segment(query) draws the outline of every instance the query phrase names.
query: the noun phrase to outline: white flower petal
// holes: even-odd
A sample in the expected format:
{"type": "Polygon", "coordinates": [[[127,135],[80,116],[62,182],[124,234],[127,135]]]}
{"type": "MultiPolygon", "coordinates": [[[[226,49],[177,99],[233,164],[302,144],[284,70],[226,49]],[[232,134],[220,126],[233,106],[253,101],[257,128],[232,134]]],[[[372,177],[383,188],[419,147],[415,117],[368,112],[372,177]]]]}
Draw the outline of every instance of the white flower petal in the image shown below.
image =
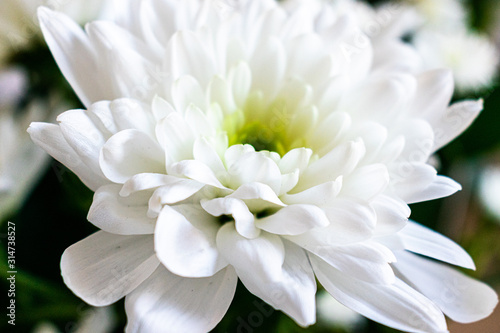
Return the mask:
{"type": "Polygon", "coordinates": [[[63,254],[61,261],[61,267],[62,275],[67,286],[78,296],[88,303],[94,306],[104,306],[115,302],[132,291],[151,275],[158,266],[159,262],[154,253],[152,235],[134,236],[121,236],[100,231],[69,247],[63,254]]]}
{"type": "Polygon", "coordinates": [[[322,259],[327,263],[341,272],[355,278],[369,283],[385,285],[394,283],[395,279],[394,273],[389,264],[395,261],[396,259],[391,251],[379,243],[366,241],[361,243],[349,244],[338,246],[333,245],[327,246],[318,245],[316,246],[309,246],[305,248],[322,259]]]}
{"type": "Polygon", "coordinates": [[[239,277],[252,276],[261,281],[265,281],[270,282],[282,280],[282,267],[285,256],[284,246],[281,240],[278,236],[263,232],[256,239],[248,239],[240,235],[235,228],[235,224],[230,222],[221,227],[218,232],[216,240],[218,249],[221,254],[236,270],[239,277]]]}
{"type": "Polygon", "coordinates": [[[152,115],[151,107],[136,100],[128,98],[121,98],[112,101],[109,105],[109,109],[116,127],[116,131],[131,129],[136,129],[146,134],[152,138],[150,139],[155,139],[154,130],[153,113],[152,115]]]}
{"type": "Polygon", "coordinates": [[[410,114],[419,117],[419,118],[423,116],[431,123],[435,123],[435,120],[441,117],[446,110],[452,96],[454,88],[453,77],[452,72],[446,69],[437,69],[439,70],[428,71],[423,73],[418,76],[418,88],[411,106],[410,114]]]}
{"type": "Polygon", "coordinates": [[[155,130],[158,141],[160,145],[165,151],[167,165],[187,159],[193,159],[193,142],[196,140],[189,125],[183,118],[180,112],[173,112],[161,120],[157,125],[155,130]]]}
{"type": "Polygon", "coordinates": [[[375,231],[378,236],[383,235],[392,235],[405,227],[409,218],[411,211],[407,204],[403,200],[386,195],[380,195],[370,202],[370,206],[375,210],[377,216],[376,229],[375,231]]]}
{"type": "Polygon", "coordinates": [[[227,189],[220,183],[213,171],[204,163],[200,161],[196,160],[185,160],[173,164],[167,167],[168,174],[180,177],[184,177],[192,179],[204,184],[223,189],[227,189]]]}
{"type": "Polygon", "coordinates": [[[177,275],[191,278],[208,277],[213,275],[226,266],[227,262],[219,255],[216,245],[216,235],[219,228],[218,221],[214,218],[210,219],[209,215],[205,213],[199,208],[191,207],[185,210],[185,216],[170,206],[165,206],[159,215],[155,231],[155,249],[158,257],[168,270],[177,275]]]}
{"type": "Polygon", "coordinates": [[[252,88],[266,92],[265,99],[271,102],[279,90],[279,86],[285,75],[286,58],[286,52],[283,45],[280,40],[274,37],[266,37],[256,47],[250,65],[252,72],[252,88]]]}
{"type": "Polygon", "coordinates": [[[153,332],[175,333],[180,332],[205,333],[211,331],[219,322],[225,314],[234,296],[237,282],[237,277],[232,268],[228,267],[211,277],[193,279],[176,276],[160,266],[147,281],[126,297],[125,307],[128,315],[128,323],[125,331],[128,333],[153,332]]]}
{"type": "Polygon", "coordinates": [[[299,245],[305,249],[314,253],[318,252],[328,254],[327,249],[344,244],[350,244],[367,240],[373,237],[376,220],[375,212],[370,206],[352,201],[346,200],[336,200],[336,205],[329,208],[323,208],[331,224],[324,228],[316,228],[297,236],[287,236],[286,238],[299,245]]]}
{"type": "Polygon", "coordinates": [[[168,102],[164,99],[156,95],[153,99],[151,111],[157,123],[158,122],[169,115],[175,111],[174,107],[168,102]]]}
{"type": "Polygon", "coordinates": [[[268,186],[264,184],[258,183],[248,183],[238,187],[239,188],[227,197],[234,198],[244,200],[247,205],[251,211],[261,211],[270,208],[278,208],[286,206],[279,198],[273,190],[268,186]]]}
{"type": "Polygon", "coordinates": [[[362,141],[352,141],[338,146],[320,159],[310,164],[306,170],[302,174],[300,178],[299,183],[293,192],[298,192],[313,186],[330,181],[335,181],[340,176],[351,173],[365,154],[365,148],[362,141]]]}
{"type": "Polygon", "coordinates": [[[100,163],[101,169],[108,179],[117,183],[123,183],[135,175],[142,173],[165,173],[164,157],[164,153],[160,146],[148,136],[142,132],[134,129],[119,132],[110,138],[103,147],[100,156],[100,163]]]}
{"type": "Polygon", "coordinates": [[[398,279],[394,284],[386,285],[370,284],[353,278],[342,273],[315,256],[310,255],[311,264],[318,280],[329,293],[341,303],[364,316],[388,326],[402,331],[425,333],[442,333],[447,332],[446,322],[442,313],[436,305],[398,279]]]}
{"type": "Polygon", "coordinates": [[[453,194],[462,189],[461,185],[452,179],[444,176],[437,175],[432,182],[426,188],[414,193],[410,196],[407,196],[406,199],[408,203],[414,203],[432,200],[441,198],[449,196],[453,194]]]}
{"type": "Polygon", "coordinates": [[[205,138],[201,138],[196,140],[193,147],[193,153],[194,159],[203,163],[209,167],[215,175],[217,179],[225,183],[227,180],[227,173],[223,163],[220,157],[214,147],[208,143],[208,142],[205,138]]]}
{"type": "Polygon", "coordinates": [[[462,323],[468,323],[477,321],[487,317],[492,313],[498,302],[498,297],[495,291],[485,284],[469,277],[458,271],[445,265],[412,254],[407,252],[398,252],[396,254],[398,261],[395,266],[405,279],[414,285],[418,291],[430,299],[449,317],[453,320],[462,323]]]}
{"type": "Polygon", "coordinates": [[[348,176],[343,179],[342,187],[340,195],[344,196],[353,197],[368,201],[379,195],[390,183],[390,178],[386,166],[382,164],[371,164],[373,165],[364,166],[356,169],[348,176]]]}
{"type": "Polygon", "coordinates": [[[119,194],[124,197],[128,196],[133,193],[146,190],[154,189],[158,187],[172,183],[179,180],[179,178],[168,175],[163,174],[147,173],[142,173],[133,176],[133,177],[126,181],[121,189],[119,194]]]}
{"type": "Polygon", "coordinates": [[[343,243],[348,242],[359,241],[367,238],[373,234],[376,224],[376,213],[372,207],[363,202],[349,199],[338,199],[332,204],[327,207],[323,208],[330,221],[329,232],[331,237],[337,242],[343,243]]]}
{"type": "Polygon", "coordinates": [[[457,244],[448,238],[434,231],[414,222],[409,222],[398,234],[407,250],[456,265],[471,269],[475,269],[474,263],[470,255],[457,244]]]}
{"type": "Polygon", "coordinates": [[[435,132],[435,142],[433,147],[435,151],[439,149],[447,144],[468,128],[479,114],[483,108],[483,103],[482,99],[477,101],[467,101],[456,103],[450,106],[445,114],[434,123],[432,124],[435,132]]]}
{"type": "Polygon", "coordinates": [[[107,232],[120,235],[151,234],[154,232],[155,224],[155,220],[147,217],[149,197],[151,193],[138,193],[126,198],[119,196],[121,185],[110,184],[101,187],[95,192],[91,206],[87,217],[89,221],[99,228],[107,232]]]}
{"type": "Polygon", "coordinates": [[[228,80],[231,86],[231,91],[234,98],[236,104],[239,108],[243,108],[245,102],[250,90],[252,82],[252,74],[251,70],[246,62],[239,62],[236,67],[230,69],[228,76],[228,80]]]}
{"type": "Polygon", "coordinates": [[[229,182],[229,187],[236,189],[245,184],[256,182],[268,185],[275,193],[279,193],[281,182],[281,173],[279,168],[275,162],[263,154],[256,152],[252,153],[248,153],[243,155],[228,168],[228,172],[230,177],[229,182]]]}
{"type": "Polygon", "coordinates": [[[391,184],[397,195],[406,202],[409,203],[417,202],[413,199],[417,199],[422,192],[431,185],[436,178],[437,172],[433,166],[421,163],[416,164],[408,163],[399,163],[401,164],[394,165],[391,174],[392,180],[391,184]]]}
{"type": "Polygon", "coordinates": [[[196,181],[181,178],[177,178],[177,181],[169,183],[169,184],[162,186],[155,190],[149,201],[149,209],[155,212],[159,213],[163,205],[168,204],[172,204],[180,202],[190,197],[202,189],[205,185],[196,181]]]}
{"type": "Polygon", "coordinates": [[[96,55],[90,44],[88,38],[78,24],[63,14],[56,12],[42,6],[38,12],[38,16],[44,37],[60,69],[79,97],[84,105],[88,106],[93,102],[101,100],[108,100],[114,97],[106,87],[106,80],[101,77],[96,55]]]}
{"type": "Polygon", "coordinates": [[[293,149],[286,153],[281,159],[278,164],[280,169],[283,174],[290,173],[297,169],[302,172],[308,165],[313,152],[311,149],[303,148],[296,148],[298,149],[293,149]]]}
{"type": "Polygon", "coordinates": [[[211,103],[217,103],[225,113],[229,113],[237,109],[234,99],[231,93],[231,88],[228,82],[224,78],[217,76],[211,81],[208,88],[208,92],[211,103]]]}
{"type": "Polygon", "coordinates": [[[99,170],[100,176],[104,178],[99,166],[99,156],[101,149],[112,134],[105,127],[95,115],[92,117],[93,113],[82,110],[71,110],[63,113],[56,118],[60,124],[60,128],[63,135],[68,143],[79,156],[81,160],[93,170],[99,170]]]}
{"type": "Polygon", "coordinates": [[[337,196],[341,190],[343,182],[343,177],[339,176],[336,180],[324,183],[307,189],[301,192],[294,194],[286,194],[280,197],[282,201],[287,204],[310,204],[320,206],[328,206],[337,196]]]}
{"type": "Polygon", "coordinates": [[[317,227],[325,227],[329,225],[329,221],[322,209],[312,205],[297,204],[284,207],[277,212],[267,217],[261,218],[256,220],[256,226],[259,228],[271,233],[281,235],[298,235],[317,227]]]}
{"type": "Polygon", "coordinates": [[[32,140],[49,154],[57,160],[67,167],[77,175],[87,187],[94,191],[103,185],[109,183],[109,181],[100,175],[102,173],[98,170],[94,170],[82,162],[79,156],[69,144],[64,137],[59,126],[52,124],[33,122],[28,129],[28,131],[32,140]]]}
{"type": "MultiPolygon", "coordinates": [[[[215,65],[210,53],[210,49],[204,46],[198,35],[188,30],[183,30],[175,33],[171,38],[166,53],[169,56],[166,62],[169,66],[169,72],[171,72],[174,79],[189,75],[196,77],[199,82],[205,87],[215,72],[215,65]]],[[[182,105],[175,103],[177,110],[185,110],[177,107],[182,105]]],[[[200,107],[204,105],[195,103],[200,107]]]]}
{"type": "Polygon", "coordinates": [[[242,200],[233,198],[225,197],[227,198],[218,198],[207,201],[202,201],[201,204],[204,210],[210,214],[217,217],[224,215],[231,215],[234,219],[236,229],[240,235],[249,239],[254,239],[260,235],[260,230],[255,225],[255,216],[250,211],[247,206],[242,200]]]}
{"type": "Polygon", "coordinates": [[[301,326],[305,327],[314,324],[316,311],[315,297],[316,289],[316,284],[313,272],[308,259],[304,251],[299,247],[287,241],[283,241],[286,254],[282,269],[283,279],[271,282],[266,280],[262,280],[257,276],[249,274],[239,276],[242,282],[249,291],[275,308],[284,312],[297,322],[301,326]]]}

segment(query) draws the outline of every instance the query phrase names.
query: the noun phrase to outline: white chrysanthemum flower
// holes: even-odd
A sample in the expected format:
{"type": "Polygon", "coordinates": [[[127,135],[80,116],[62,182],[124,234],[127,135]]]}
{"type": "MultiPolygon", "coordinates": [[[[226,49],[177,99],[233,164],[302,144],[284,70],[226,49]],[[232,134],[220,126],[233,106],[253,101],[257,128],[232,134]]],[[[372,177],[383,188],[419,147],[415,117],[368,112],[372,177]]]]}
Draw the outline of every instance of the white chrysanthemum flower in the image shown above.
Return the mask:
{"type": "Polygon", "coordinates": [[[88,109],[67,111],[58,117],[59,124],[33,123],[29,130],[34,141],[72,170],[96,193],[87,219],[102,230],[69,247],[62,256],[61,267],[65,283],[86,302],[102,307],[126,296],[127,332],[207,332],[216,326],[229,307],[238,278],[248,290],[305,327],[315,322],[316,279],[341,303],[367,317],[403,331],[446,332],[444,313],[456,321],[471,322],[488,316],[498,301],[493,289],[427,257],[474,269],[472,259],[455,242],[409,220],[408,204],[452,195],[461,186],[436,172],[427,162],[432,154],[467,128],[482,108],[482,102],[468,101],[448,107],[453,89],[452,76],[441,69],[416,76],[398,67],[374,61],[372,42],[348,16],[337,17],[330,9],[306,10],[307,4],[289,12],[272,0],[240,2],[229,11],[210,1],[130,1],[115,22],[96,22],[86,25],[86,33],[64,15],[44,9],[40,11],[43,33],[61,69],[88,109]],[[353,45],[357,51],[345,53],[353,45]]]}
{"type": "Polygon", "coordinates": [[[32,121],[50,120],[42,116],[46,111],[47,106],[39,103],[33,103],[23,112],[15,112],[18,103],[25,93],[27,80],[23,71],[18,69],[11,68],[0,70],[0,221],[4,220],[24,199],[34,183],[47,164],[48,160],[47,154],[32,143],[26,129],[32,121]]]}

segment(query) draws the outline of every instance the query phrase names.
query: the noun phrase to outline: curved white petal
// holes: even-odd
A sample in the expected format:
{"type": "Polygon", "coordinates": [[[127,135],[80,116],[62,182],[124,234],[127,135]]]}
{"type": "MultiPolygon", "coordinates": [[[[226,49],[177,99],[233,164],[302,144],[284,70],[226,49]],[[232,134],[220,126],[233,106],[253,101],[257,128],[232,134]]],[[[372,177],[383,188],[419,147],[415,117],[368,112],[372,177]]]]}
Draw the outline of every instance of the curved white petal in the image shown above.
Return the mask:
{"type": "MultiPolygon", "coordinates": [[[[169,72],[171,72],[174,79],[187,75],[195,76],[202,85],[206,86],[215,72],[215,62],[209,48],[204,45],[204,41],[200,39],[199,35],[187,30],[176,31],[170,39],[166,54],[168,55],[167,61],[169,72]]],[[[200,107],[204,105],[198,104],[200,107]]]]}
{"type": "Polygon", "coordinates": [[[434,152],[447,144],[454,139],[466,129],[468,128],[471,123],[475,120],[483,108],[483,100],[478,100],[476,101],[465,101],[453,104],[448,109],[444,115],[432,124],[435,132],[434,152]]]}
{"type": "Polygon", "coordinates": [[[166,185],[162,186],[155,190],[149,201],[149,207],[151,211],[158,213],[160,212],[163,205],[168,204],[174,204],[182,201],[190,197],[204,188],[204,184],[192,180],[177,178],[177,180],[173,181],[166,185]]]}
{"type": "Polygon", "coordinates": [[[247,205],[251,211],[261,211],[268,208],[279,208],[285,206],[285,205],[279,198],[273,190],[268,185],[259,183],[246,183],[241,186],[227,197],[234,198],[243,200],[247,205]]]}
{"type": "Polygon", "coordinates": [[[412,194],[406,197],[408,203],[414,203],[432,200],[441,198],[449,196],[453,194],[462,189],[461,185],[452,179],[444,176],[437,175],[431,183],[425,188],[419,191],[416,191],[412,194]]]}
{"type": "Polygon", "coordinates": [[[220,182],[217,177],[211,169],[204,163],[200,161],[196,160],[185,160],[175,163],[167,167],[168,174],[176,176],[189,178],[197,181],[204,184],[223,189],[226,189],[220,182]]]}
{"type": "Polygon", "coordinates": [[[391,176],[392,178],[391,184],[397,195],[408,203],[413,203],[415,199],[433,183],[437,176],[437,172],[433,166],[421,163],[399,163],[395,165],[394,164],[391,176]]]}
{"type": "Polygon", "coordinates": [[[208,166],[219,180],[225,181],[227,177],[227,173],[223,163],[220,157],[217,153],[215,149],[211,146],[205,138],[201,138],[196,140],[193,147],[193,155],[196,160],[201,162],[208,166]]]}
{"type": "Polygon", "coordinates": [[[176,333],[181,332],[204,333],[211,331],[219,322],[225,314],[234,296],[237,282],[237,277],[232,268],[228,267],[211,277],[193,279],[180,277],[169,272],[164,268],[160,266],[149,279],[139,286],[136,290],[126,297],[125,307],[128,318],[127,326],[125,332],[130,333],[155,332],[176,333]]]}
{"type": "Polygon", "coordinates": [[[126,181],[120,191],[120,195],[124,197],[128,196],[133,193],[146,190],[154,189],[158,187],[172,183],[179,180],[178,178],[169,175],[153,173],[143,173],[132,176],[133,177],[126,181]]]}
{"type": "Polygon", "coordinates": [[[376,227],[375,231],[376,235],[392,235],[405,227],[410,216],[411,211],[405,201],[388,195],[380,195],[370,202],[370,206],[374,209],[377,217],[376,227]]]}
{"type": "Polygon", "coordinates": [[[160,146],[148,136],[142,132],[134,129],[130,129],[119,132],[111,137],[102,148],[100,156],[100,163],[101,169],[106,177],[112,181],[118,183],[123,183],[135,175],[142,173],[165,173],[164,157],[164,153],[160,146]]]}
{"type": "Polygon", "coordinates": [[[260,276],[246,274],[244,275],[239,275],[241,281],[249,291],[275,308],[282,311],[287,314],[301,326],[305,327],[314,324],[316,311],[315,297],[316,289],[316,284],[313,271],[305,252],[299,247],[285,240],[283,242],[286,255],[282,269],[282,279],[275,281],[262,280],[260,276]]]}
{"type": "Polygon", "coordinates": [[[340,195],[355,197],[364,200],[369,201],[381,193],[389,185],[390,179],[386,166],[382,164],[373,164],[355,169],[349,176],[343,178],[342,189],[340,195]]]}
{"type": "Polygon", "coordinates": [[[63,135],[68,143],[79,156],[81,160],[93,170],[97,170],[101,177],[104,177],[99,166],[99,156],[101,149],[112,134],[104,126],[95,115],[92,117],[93,113],[82,110],[71,110],[63,113],[56,118],[60,124],[60,128],[63,135]]]}
{"type": "Polygon", "coordinates": [[[313,152],[311,149],[303,148],[299,148],[288,151],[281,159],[278,164],[280,169],[283,174],[290,173],[297,169],[303,171],[308,165],[313,152]]]}
{"type": "Polygon", "coordinates": [[[110,181],[101,176],[99,170],[94,170],[81,161],[80,157],[68,143],[64,137],[59,126],[53,124],[33,122],[28,129],[28,131],[33,141],[50,155],[67,167],[78,176],[87,187],[94,191],[103,185],[108,183],[110,181]]]}
{"type": "Polygon", "coordinates": [[[38,12],[38,16],[43,34],[48,45],[60,69],[79,97],[85,106],[89,106],[93,102],[112,99],[115,97],[106,86],[106,82],[100,75],[101,72],[98,63],[97,56],[90,43],[88,38],[78,24],[62,13],[56,12],[42,6],[38,12]]]}
{"type": "Polygon", "coordinates": [[[107,232],[121,235],[150,234],[154,233],[155,221],[147,216],[148,208],[148,201],[151,193],[139,193],[125,198],[119,195],[120,185],[110,184],[101,187],[95,192],[91,206],[87,217],[89,221],[99,228],[107,232]]]}
{"type": "Polygon", "coordinates": [[[133,236],[123,236],[111,234],[103,231],[99,231],[66,249],[61,258],[61,271],[65,283],[74,293],[88,303],[94,306],[104,306],[115,302],[135,289],[155,271],[159,264],[153,249],[153,235],[133,236]]]}
{"type": "Polygon", "coordinates": [[[435,70],[429,71],[423,73],[418,76],[418,87],[415,95],[414,100],[411,104],[411,109],[410,114],[419,117],[419,118],[423,116],[431,123],[440,118],[444,113],[446,111],[452,96],[454,88],[453,76],[451,71],[447,69],[439,69],[435,70]]]}
{"type": "Polygon", "coordinates": [[[255,225],[255,216],[250,211],[246,205],[242,200],[228,197],[226,198],[218,198],[207,201],[202,201],[201,204],[204,210],[210,214],[217,217],[224,215],[229,215],[233,217],[235,222],[235,227],[239,234],[249,239],[254,239],[260,235],[260,230],[255,225]]]}
{"type": "Polygon", "coordinates": [[[254,182],[256,182],[268,185],[275,193],[279,193],[281,184],[281,173],[279,168],[275,162],[261,153],[256,152],[244,154],[227,169],[230,177],[229,182],[229,187],[236,189],[243,185],[254,182]]]}
{"type": "Polygon", "coordinates": [[[310,255],[311,264],[319,281],[328,292],[341,303],[355,311],[373,320],[402,331],[425,333],[441,333],[448,332],[445,319],[441,311],[435,304],[400,280],[396,280],[395,284],[385,285],[370,284],[353,278],[342,273],[315,256],[310,255]]]}
{"type": "Polygon", "coordinates": [[[305,249],[321,258],[327,263],[338,270],[342,273],[363,281],[374,284],[386,285],[394,283],[395,279],[394,273],[389,264],[395,261],[396,259],[391,251],[381,244],[369,241],[339,246],[334,245],[326,246],[322,244],[304,246],[305,249]]]}
{"type": "Polygon", "coordinates": [[[269,216],[262,218],[256,220],[256,226],[261,229],[274,234],[283,235],[298,235],[317,227],[325,227],[329,225],[329,221],[322,209],[312,205],[307,205],[298,204],[285,207],[277,212],[269,216]]]}
{"type": "Polygon", "coordinates": [[[336,206],[325,208],[323,210],[330,222],[329,226],[322,228],[314,228],[302,234],[294,236],[287,236],[286,238],[307,250],[312,252],[323,251],[331,247],[346,244],[350,244],[370,239],[374,234],[376,219],[375,211],[370,206],[352,201],[344,200],[336,200],[336,206]]]}
{"type": "Polygon", "coordinates": [[[280,197],[283,202],[287,204],[310,204],[320,206],[327,206],[332,203],[340,192],[343,184],[343,177],[339,176],[335,181],[331,181],[314,186],[298,193],[292,194],[285,194],[280,197]]]}
{"type": "Polygon", "coordinates": [[[282,280],[282,267],[285,255],[284,245],[278,236],[262,232],[259,237],[252,239],[248,239],[242,236],[236,231],[234,223],[227,223],[218,231],[216,240],[219,251],[224,258],[235,268],[239,277],[249,276],[253,276],[261,281],[265,281],[270,282],[282,280]]]}
{"type": "Polygon", "coordinates": [[[492,313],[498,303],[498,297],[495,291],[484,283],[471,278],[456,270],[443,264],[432,261],[407,252],[396,252],[398,260],[395,266],[405,279],[414,285],[416,289],[436,303],[445,314],[453,320],[462,323],[468,323],[477,321],[487,317],[492,313]]]}
{"type": "Polygon", "coordinates": [[[457,244],[448,238],[432,230],[414,222],[409,222],[398,234],[402,241],[406,250],[427,256],[436,259],[456,265],[471,269],[475,269],[475,265],[470,255],[457,244]]]}
{"type": "Polygon", "coordinates": [[[293,191],[298,192],[317,185],[330,181],[334,181],[340,176],[346,175],[352,172],[365,154],[365,147],[363,142],[358,140],[358,141],[347,142],[336,147],[327,154],[318,160],[310,164],[302,174],[298,184],[293,191]]]}
{"type": "Polygon", "coordinates": [[[219,225],[216,219],[205,213],[199,207],[191,207],[185,210],[183,214],[169,206],[165,206],[160,213],[157,222],[155,232],[155,248],[157,255],[160,260],[170,272],[180,276],[192,278],[207,277],[211,276],[226,266],[227,262],[220,256],[216,246],[216,235],[219,228],[219,225]]]}

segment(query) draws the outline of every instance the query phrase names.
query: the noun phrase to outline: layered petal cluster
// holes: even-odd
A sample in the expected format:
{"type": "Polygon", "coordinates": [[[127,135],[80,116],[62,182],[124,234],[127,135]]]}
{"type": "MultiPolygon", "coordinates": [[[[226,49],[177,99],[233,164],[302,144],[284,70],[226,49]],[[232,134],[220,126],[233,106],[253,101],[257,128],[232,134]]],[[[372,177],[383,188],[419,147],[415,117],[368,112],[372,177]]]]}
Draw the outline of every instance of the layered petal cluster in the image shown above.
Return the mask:
{"type": "MultiPolygon", "coordinates": [[[[84,31],[66,16],[46,9],[39,11],[43,32],[58,64],[88,109],[67,111],[58,117],[58,124],[34,123],[28,129],[34,141],[75,173],[95,194],[87,219],[102,230],[66,249],[60,262],[65,283],[86,302],[98,306],[110,304],[125,296],[129,332],[208,332],[217,325],[230,305],[238,278],[248,290],[304,327],[315,323],[316,278],[337,301],[367,317],[403,331],[446,332],[444,313],[456,321],[471,322],[489,315],[498,301],[493,289],[427,257],[468,268],[475,267],[467,253],[450,240],[408,219],[410,212],[408,204],[448,196],[461,188],[455,181],[439,175],[428,162],[431,155],[466,129],[483,107],[481,101],[466,101],[448,107],[453,90],[453,77],[447,70],[435,70],[416,75],[404,65],[391,66],[390,60],[378,61],[374,50],[385,51],[364,34],[350,15],[339,15],[330,7],[309,8],[305,2],[293,10],[271,0],[238,2],[228,8],[216,1],[130,0],[114,20],[89,23],[84,31]]],[[[388,53],[402,49],[396,40],[385,46],[388,53]]]]}

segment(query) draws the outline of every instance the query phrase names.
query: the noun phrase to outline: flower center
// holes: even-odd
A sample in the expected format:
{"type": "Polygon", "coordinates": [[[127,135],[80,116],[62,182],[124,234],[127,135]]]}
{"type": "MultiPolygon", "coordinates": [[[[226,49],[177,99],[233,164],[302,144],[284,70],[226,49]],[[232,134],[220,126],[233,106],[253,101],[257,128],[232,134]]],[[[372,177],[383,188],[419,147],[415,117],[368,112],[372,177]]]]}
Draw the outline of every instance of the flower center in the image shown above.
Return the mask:
{"type": "Polygon", "coordinates": [[[294,136],[290,128],[295,116],[293,111],[285,101],[278,99],[267,105],[263,102],[262,95],[257,92],[249,97],[243,109],[239,109],[226,116],[224,122],[223,127],[227,134],[229,146],[240,144],[249,144],[253,146],[256,151],[273,151],[283,156],[289,151],[295,148],[306,147],[305,139],[301,136],[294,136]]]}

